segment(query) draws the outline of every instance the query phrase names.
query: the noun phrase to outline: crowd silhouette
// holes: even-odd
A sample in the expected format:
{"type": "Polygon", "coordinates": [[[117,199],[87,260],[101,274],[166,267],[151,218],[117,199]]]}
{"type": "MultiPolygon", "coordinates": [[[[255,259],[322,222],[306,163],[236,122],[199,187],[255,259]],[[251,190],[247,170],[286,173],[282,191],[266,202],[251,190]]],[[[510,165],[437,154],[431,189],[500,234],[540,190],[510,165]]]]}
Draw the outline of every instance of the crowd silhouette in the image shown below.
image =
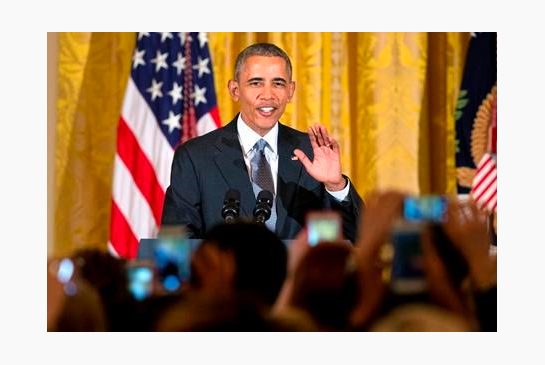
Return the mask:
{"type": "Polygon", "coordinates": [[[149,292],[142,296],[135,296],[128,271],[139,262],[112,257],[106,250],[90,249],[77,250],[70,257],[52,257],[47,260],[47,331],[485,331],[497,331],[497,296],[495,235],[488,216],[469,201],[449,197],[443,221],[423,221],[417,223],[418,229],[401,231],[400,227],[407,227],[403,214],[404,194],[396,191],[375,192],[366,201],[366,208],[359,220],[357,241],[338,240],[309,245],[306,228],[290,243],[283,241],[261,224],[245,222],[223,223],[210,230],[188,258],[189,277],[184,277],[180,285],[166,291],[160,280],[165,278],[153,262],[146,263],[150,277],[149,292]],[[403,241],[418,244],[418,251],[403,249],[403,241]],[[401,232],[406,236],[394,236],[401,232]]]}

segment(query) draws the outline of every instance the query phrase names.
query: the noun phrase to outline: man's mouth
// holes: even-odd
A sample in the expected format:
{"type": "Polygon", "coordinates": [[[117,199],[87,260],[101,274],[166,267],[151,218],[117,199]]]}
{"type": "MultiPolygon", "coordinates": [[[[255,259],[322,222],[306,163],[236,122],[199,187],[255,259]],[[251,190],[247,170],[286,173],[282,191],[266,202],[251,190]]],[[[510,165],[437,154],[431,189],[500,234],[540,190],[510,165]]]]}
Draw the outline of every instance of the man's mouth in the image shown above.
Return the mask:
{"type": "Polygon", "coordinates": [[[272,113],[277,109],[274,107],[266,106],[268,107],[258,107],[257,110],[258,110],[260,114],[267,116],[272,115],[272,113]]]}
{"type": "Polygon", "coordinates": [[[269,107],[259,107],[258,109],[261,111],[266,112],[270,112],[274,110],[275,108],[271,106],[269,107]]]}

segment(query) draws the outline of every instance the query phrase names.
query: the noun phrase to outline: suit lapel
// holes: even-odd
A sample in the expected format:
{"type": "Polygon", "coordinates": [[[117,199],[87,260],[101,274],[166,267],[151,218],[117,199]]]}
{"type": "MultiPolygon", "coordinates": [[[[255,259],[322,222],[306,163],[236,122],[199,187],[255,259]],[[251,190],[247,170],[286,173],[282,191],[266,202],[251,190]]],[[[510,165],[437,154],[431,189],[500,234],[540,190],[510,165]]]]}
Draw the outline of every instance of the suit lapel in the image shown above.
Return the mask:
{"type": "Polygon", "coordinates": [[[216,141],[215,146],[219,152],[215,155],[214,161],[229,187],[240,191],[241,197],[241,216],[252,216],[255,203],[255,199],[245,162],[244,161],[241,147],[237,135],[236,124],[237,116],[234,120],[224,127],[222,132],[216,141]]]}
{"type": "Polygon", "coordinates": [[[291,208],[294,202],[296,191],[295,187],[298,186],[302,171],[302,165],[299,161],[291,159],[294,148],[299,148],[297,140],[288,128],[279,123],[278,140],[278,152],[279,156],[278,167],[277,190],[277,198],[276,200],[277,214],[276,232],[281,236],[286,233],[284,227],[287,217],[287,213],[291,208]]]}

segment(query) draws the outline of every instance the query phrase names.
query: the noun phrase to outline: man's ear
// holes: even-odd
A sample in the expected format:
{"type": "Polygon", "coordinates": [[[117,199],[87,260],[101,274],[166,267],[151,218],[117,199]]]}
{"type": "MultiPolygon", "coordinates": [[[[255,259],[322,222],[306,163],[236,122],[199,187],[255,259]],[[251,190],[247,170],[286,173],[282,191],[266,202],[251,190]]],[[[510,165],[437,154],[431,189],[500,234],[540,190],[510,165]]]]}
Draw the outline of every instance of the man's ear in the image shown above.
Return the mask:
{"type": "Polygon", "coordinates": [[[289,86],[289,95],[288,102],[291,102],[292,99],[294,94],[295,88],[295,81],[290,81],[289,86]]]}
{"type": "Polygon", "coordinates": [[[239,98],[240,94],[239,96],[240,89],[239,91],[239,85],[237,81],[233,80],[229,80],[228,83],[228,89],[232,99],[234,100],[232,101],[238,102],[239,98]]]}

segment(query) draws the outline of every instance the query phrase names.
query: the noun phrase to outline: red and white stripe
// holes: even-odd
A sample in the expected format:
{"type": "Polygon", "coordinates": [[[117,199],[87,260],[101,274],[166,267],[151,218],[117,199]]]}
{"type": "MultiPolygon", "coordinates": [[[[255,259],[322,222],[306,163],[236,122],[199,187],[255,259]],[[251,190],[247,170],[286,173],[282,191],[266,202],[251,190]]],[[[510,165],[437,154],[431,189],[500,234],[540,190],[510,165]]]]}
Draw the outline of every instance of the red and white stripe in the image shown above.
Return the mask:
{"type": "MultiPolygon", "coordinates": [[[[170,173],[174,150],[164,136],[152,111],[138,90],[133,80],[129,78],[118,127],[117,148],[114,165],[110,235],[108,247],[112,254],[119,257],[130,258],[136,257],[138,247],[138,243],[141,238],[153,238],[157,235],[160,225],[165,192],[169,184],[170,173]]],[[[206,114],[197,121],[197,131],[200,136],[220,126],[218,110],[214,108],[211,112],[206,114]]]]}
{"type": "Polygon", "coordinates": [[[476,175],[472,183],[471,195],[476,204],[480,209],[484,209],[490,212],[496,211],[497,207],[497,170],[495,157],[490,153],[486,153],[478,164],[476,175]]]}

